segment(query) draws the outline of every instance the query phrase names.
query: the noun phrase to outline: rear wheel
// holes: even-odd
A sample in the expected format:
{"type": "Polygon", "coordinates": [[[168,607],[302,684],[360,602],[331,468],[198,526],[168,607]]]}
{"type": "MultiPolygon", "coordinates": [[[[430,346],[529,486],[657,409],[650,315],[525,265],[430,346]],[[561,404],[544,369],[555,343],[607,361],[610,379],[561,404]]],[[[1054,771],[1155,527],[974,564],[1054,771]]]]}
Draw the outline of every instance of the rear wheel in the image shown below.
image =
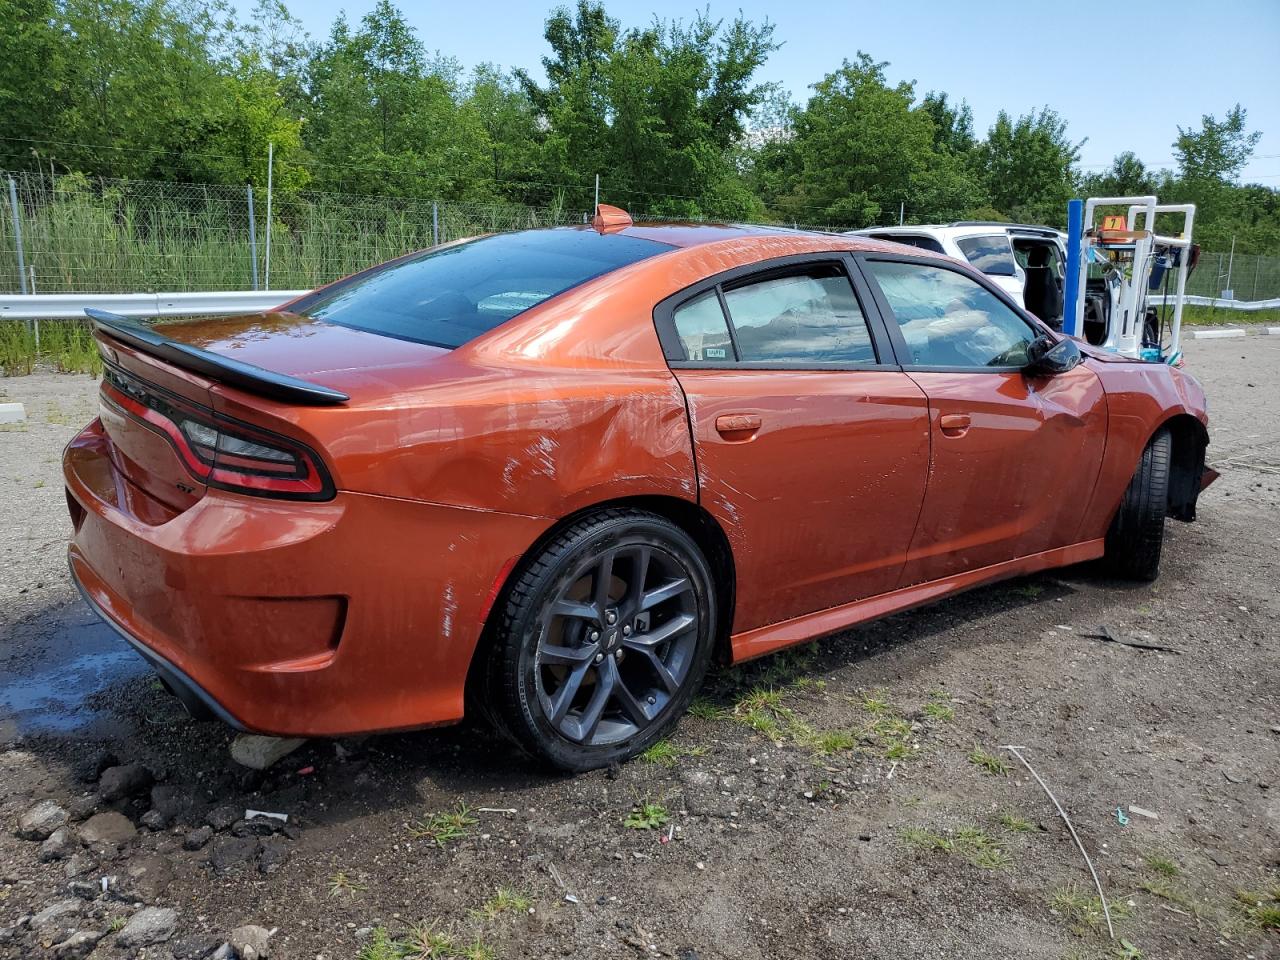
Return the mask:
{"type": "Polygon", "coordinates": [[[636,511],[609,510],[581,519],[557,536],[518,576],[506,596],[489,662],[488,700],[500,728],[527,752],[565,770],[587,770],[628,759],[666,735],[686,710],[709,665],[716,618],[710,568],[692,538],[663,517],[636,511]]]}
{"type": "Polygon", "coordinates": [[[1162,429],[1148,443],[1107,535],[1105,557],[1107,566],[1114,575],[1128,579],[1151,581],[1158,577],[1167,505],[1172,441],[1168,429],[1162,429]]]}

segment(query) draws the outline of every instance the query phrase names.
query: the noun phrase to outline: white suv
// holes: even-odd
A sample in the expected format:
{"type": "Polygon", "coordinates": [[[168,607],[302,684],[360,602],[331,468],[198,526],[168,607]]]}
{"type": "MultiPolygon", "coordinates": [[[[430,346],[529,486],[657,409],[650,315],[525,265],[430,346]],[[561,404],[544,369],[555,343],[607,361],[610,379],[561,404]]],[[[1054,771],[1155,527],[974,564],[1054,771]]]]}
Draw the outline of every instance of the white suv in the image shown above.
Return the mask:
{"type": "Polygon", "coordinates": [[[1066,234],[1051,227],[979,221],[959,221],[951,224],[868,228],[847,233],[919,247],[967,262],[988,276],[1017,302],[1055,328],[1061,329],[1063,309],[1063,285],[1066,261],[1066,234]]]}

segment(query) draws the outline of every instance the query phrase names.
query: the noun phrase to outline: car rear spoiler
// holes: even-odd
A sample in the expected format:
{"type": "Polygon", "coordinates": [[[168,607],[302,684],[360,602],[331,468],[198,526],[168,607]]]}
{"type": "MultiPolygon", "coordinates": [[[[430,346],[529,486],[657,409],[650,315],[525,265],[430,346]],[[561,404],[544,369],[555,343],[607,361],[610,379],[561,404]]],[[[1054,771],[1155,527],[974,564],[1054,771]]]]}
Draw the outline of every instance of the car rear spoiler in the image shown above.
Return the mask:
{"type": "Polygon", "coordinates": [[[152,328],[115,313],[95,308],[86,308],[84,312],[99,330],[143,352],[218,381],[255,394],[287,402],[315,405],[342,404],[350,399],[347,394],[309,381],[269,370],[176,341],[161,334],[152,328]]]}

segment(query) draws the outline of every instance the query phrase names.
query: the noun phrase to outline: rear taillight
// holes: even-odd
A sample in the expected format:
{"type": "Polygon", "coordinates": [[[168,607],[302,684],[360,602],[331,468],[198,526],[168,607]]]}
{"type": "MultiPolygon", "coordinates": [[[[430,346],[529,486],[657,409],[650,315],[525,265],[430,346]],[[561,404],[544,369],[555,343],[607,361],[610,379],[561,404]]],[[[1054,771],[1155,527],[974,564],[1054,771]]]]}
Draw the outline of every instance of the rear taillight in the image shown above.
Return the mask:
{"type": "Polygon", "coordinates": [[[166,438],[186,468],[204,484],[237,492],[294,499],[325,500],[333,497],[334,488],[320,459],[307,446],[275,433],[230,419],[109,366],[103,371],[102,399],[166,438]]]}

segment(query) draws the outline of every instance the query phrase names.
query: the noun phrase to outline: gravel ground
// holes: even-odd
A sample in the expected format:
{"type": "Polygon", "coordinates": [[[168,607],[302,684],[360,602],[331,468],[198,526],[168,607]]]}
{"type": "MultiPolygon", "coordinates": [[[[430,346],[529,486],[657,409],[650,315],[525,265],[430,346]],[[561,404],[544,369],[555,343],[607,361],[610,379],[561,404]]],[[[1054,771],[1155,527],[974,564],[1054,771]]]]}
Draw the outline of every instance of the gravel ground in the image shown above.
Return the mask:
{"type": "Polygon", "coordinates": [[[569,779],[541,774],[478,728],[308,744],[262,775],[230,761],[227,730],[186,719],[140,665],[77,601],[63,565],[67,525],[57,463],[62,444],[93,414],[95,385],[88,378],[47,375],[0,381],[0,399],[25,402],[30,420],[0,434],[0,932],[0,957],[205,957],[247,923],[276,931],[267,944],[272,958],[451,956],[427,935],[449,936],[455,954],[537,957],[801,958],[806,957],[1246,958],[1280,955],[1280,933],[1259,924],[1280,906],[1280,603],[1275,586],[1280,567],[1280,337],[1187,342],[1188,365],[1206,383],[1213,418],[1210,456],[1224,475],[1202,498],[1200,522],[1170,525],[1163,574],[1155,585],[1118,584],[1079,567],[987,588],[718,675],[661,758],[569,779]],[[1084,861],[1042,790],[1001,746],[1017,743],[1066,807],[1100,873],[1118,936],[1109,942],[1084,861]],[[14,836],[34,802],[48,799],[69,816],[73,826],[44,844],[14,836]],[[289,813],[287,829],[240,821],[246,808],[289,813]],[[1142,649],[1089,638],[1103,624],[1114,637],[1173,649],[1142,649]],[[623,820],[647,803],[653,829],[634,829],[623,820]],[[52,949],[73,930],[106,933],[94,949],[91,937],[52,949]],[[385,935],[418,952],[381,951],[385,935]]]}

